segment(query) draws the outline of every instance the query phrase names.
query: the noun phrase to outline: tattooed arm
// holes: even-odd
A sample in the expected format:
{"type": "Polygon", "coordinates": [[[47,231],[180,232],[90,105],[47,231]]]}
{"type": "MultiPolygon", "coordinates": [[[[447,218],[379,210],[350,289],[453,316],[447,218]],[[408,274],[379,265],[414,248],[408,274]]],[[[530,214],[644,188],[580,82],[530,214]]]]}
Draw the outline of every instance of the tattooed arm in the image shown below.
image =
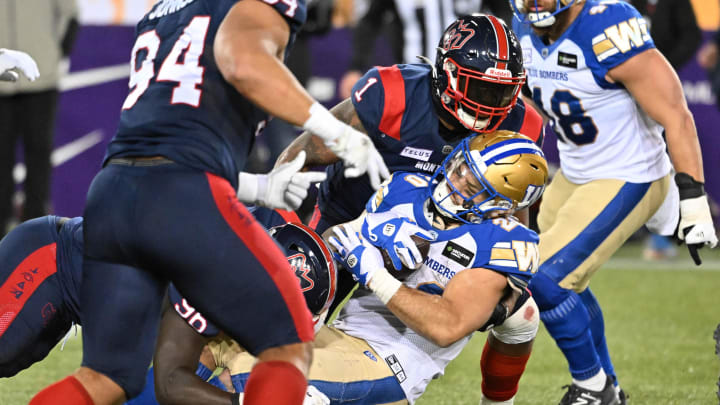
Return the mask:
{"type": "MultiPolygon", "coordinates": [[[[306,156],[305,167],[328,165],[336,162],[340,160],[323,142],[321,139],[305,131],[294,140],[279,156],[275,164],[276,167],[280,164],[290,161],[302,150],[306,150],[306,156]]],[[[357,130],[363,133],[367,133],[360,120],[350,99],[348,98],[338,104],[330,110],[333,115],[341,121],[348,124],[357,130]]]]}

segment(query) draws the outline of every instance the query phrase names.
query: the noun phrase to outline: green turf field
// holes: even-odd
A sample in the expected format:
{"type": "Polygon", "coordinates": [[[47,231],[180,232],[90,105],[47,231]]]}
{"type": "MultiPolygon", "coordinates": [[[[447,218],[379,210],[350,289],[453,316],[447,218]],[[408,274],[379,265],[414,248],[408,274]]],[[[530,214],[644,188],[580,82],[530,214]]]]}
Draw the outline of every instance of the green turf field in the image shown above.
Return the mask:
{"type": "MultiPolygon", "coordinates": [[[[604,309],[609,345],[622,386],[630,396],[629,403],[636,405],[715,405],[719,402],[715,394],[720,363],[714,352],[713,332],[720,320],[720,249],[713,252],[702,251],[706,264],[701,268],[694,268],[685,251],[679,250],[680,259],[657,264],[640,260],[639,246],[629,246],[622,249],[594,278],[591,286],[604,309]]],[[[536,405],[557,404],[564,391],[560,387],[570,382],[566,362],[542,327],[515,401],[516,405],[531,404],[536,405]]],[[[480,396],[479,358],[486,337],[478,333],[461,355],[449,367],[445,376],[431,384],[418,405],[446,405],[478,404],[480,396]]],[[[57,347],[46,360],[10,379],[0,379],[0,405],[26,404],[34,392],[72,370],[80,363],[81,346],[79,337],[68,340],[63,353],[57,347]]]]}

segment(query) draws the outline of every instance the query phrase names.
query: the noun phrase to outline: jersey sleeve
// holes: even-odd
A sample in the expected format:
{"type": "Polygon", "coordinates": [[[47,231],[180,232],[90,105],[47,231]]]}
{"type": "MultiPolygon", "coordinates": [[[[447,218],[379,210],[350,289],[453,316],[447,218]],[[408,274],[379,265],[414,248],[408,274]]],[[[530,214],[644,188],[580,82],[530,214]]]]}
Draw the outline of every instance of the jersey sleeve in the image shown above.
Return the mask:
{"type": "MultiPolygon", "coordinates": [[[[289,26],[291,34],[295,34],[299,32],[302,26],[306,22],[307,14],[306,0],[291,0],[287,1],[271,0],[260,0],[271,7],[286,20],[289,26]]],[[[224,17],[229,11],[240,0],[209,0],[206,3],[213,7],[213,12],[224,17]]]]}
{"type": "Polygon", "coordinates": [[[218,335],[220,331],[182,297],[175,287],[171,284],[168,289],[168,295],[171,304],[180,317],[184,319],[188,324],[200,334],[206,337],[213,337],[218,335]]]}
{"type": "Polygon", "coordinates": [[[380,187],[371,197],[366,204],[365,210],[369,213],[382,212],[387,210],[390,208],[382,204],[385,202],[385,198],[388,194],[390,189],[390,185],[393,181],[395,174],[394,172],[380,187]]]}
{"type": "Polygon", "coordinates": [[[649,32],[649,27],[644,19],[635,8],[623,1],[603,1],[593,6],[589,10],[583,26],[583,32],[585,36],[586,50],[586,63],[594,72],[597,76],[602,77],[611,69],[640,53],[655,46],[649,32]]]}
{"type": "Polygon", "coordinates": [[[485,268],[505,274],[515,280],[517,285],[524,287],[538,270],[539,266],[538,234],[515,221],[504,218],[493,220],[493,229],[490,234],[484,249],[479,249],[472,267],[485,268]]]}
{"type": "Polygon", "coordinates": [[[368,71],[361,79],[356,82],[352,89],[351,98],[353,104],[356,112],[366,131],[371,138],[381,136],[382,132],[379,128],[383,116],[383,112],[385,101],[385,90],[377,67],[368,71]]]}

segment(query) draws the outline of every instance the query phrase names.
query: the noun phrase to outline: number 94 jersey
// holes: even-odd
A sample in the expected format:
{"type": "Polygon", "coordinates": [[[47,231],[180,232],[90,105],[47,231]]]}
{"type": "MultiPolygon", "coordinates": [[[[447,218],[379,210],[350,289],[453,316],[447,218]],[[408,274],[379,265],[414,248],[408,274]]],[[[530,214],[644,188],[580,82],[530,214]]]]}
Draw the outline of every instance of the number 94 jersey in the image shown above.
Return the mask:
{"type": "MultiPolygon", "coordinates": [[[[237,188],[237,173],[242,170],[256,135],[263,129],[268,116],[225,81],[215,62],[213,45],[218,28],[237,0],[160,0],[137,25],[135,43],[131,53],[131,72],[128,95],[123,104],[118,132],[109,145],[106,159],[127,156],[164,156],[180,164],[221,176],[237,188]]],[[[305,0],[261,0],[284,18],[290,29],[286,56],[306,16],[305,0]]]]}
{"type": "Polygon", "coordinates": [[[657,180],[670,172],[670,162],[665,150],[661,127],[649,117],[636,103],[629,92],[621,85],[607,81],[605,77],[608,71],[636,55],[654,47],[646,22],[633,7],[622,1],[606,1],[588,0],[576,19],[557,41],[548,46],[532,31],[531,27],[514,19],[513,28],[520,40],[523,52],[528,84],[534,101],[552,120],[553,129],[558,136],[558,146],[563,173],[571,182],[581,184],[592,180],[612,178],[639,183],[657,180]]]}

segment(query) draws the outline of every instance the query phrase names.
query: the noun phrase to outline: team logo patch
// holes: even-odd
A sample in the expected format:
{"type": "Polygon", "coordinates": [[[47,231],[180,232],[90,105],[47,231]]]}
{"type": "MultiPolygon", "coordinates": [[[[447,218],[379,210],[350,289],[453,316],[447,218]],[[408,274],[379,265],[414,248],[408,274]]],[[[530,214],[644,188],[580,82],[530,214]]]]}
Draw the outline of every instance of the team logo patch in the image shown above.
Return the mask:
{"type": "Polygon", "coordinates": [[[577,68],[577,55],[562,52],[558,52],[558,60],[557,62],[559,66],[561,66],[571,68],[577,68]]]}
{"type": "Polygon", "coordinates": [[[377,362],[377,358],[373,355],[373,353],[368,350],[367,350],[362,353],[365,355],[370,359],[376,362],[377,362]]]}
{"type": "Polygon", "coordinates": [[[383,234],[387,236],[391,236],[395,231],[395,227],[396,228],[394,224],[386,224],[383,228],[383,234]]]}
{"type": "Polygon", "coordinates": [[[397,359],[395,355],[391,355],[385,358],[386,362],[393,372],[400,383],[404,382],[407,378],[402,367],[397,359]]]}
{"type": "Polygon", "coordinates": [[[469,250],[451,241],[449,241],[443,250],[442,255],[464,266],[469,266],[472,261],[474,254],[469,250]]]}
{"type": "Polygon", "coordinates": [[[350,254],[347,259],[347,262],[348,266],[353,267],[354,267],[357,265],[358,261],[357,257],[353,254],[350,254]]]}

